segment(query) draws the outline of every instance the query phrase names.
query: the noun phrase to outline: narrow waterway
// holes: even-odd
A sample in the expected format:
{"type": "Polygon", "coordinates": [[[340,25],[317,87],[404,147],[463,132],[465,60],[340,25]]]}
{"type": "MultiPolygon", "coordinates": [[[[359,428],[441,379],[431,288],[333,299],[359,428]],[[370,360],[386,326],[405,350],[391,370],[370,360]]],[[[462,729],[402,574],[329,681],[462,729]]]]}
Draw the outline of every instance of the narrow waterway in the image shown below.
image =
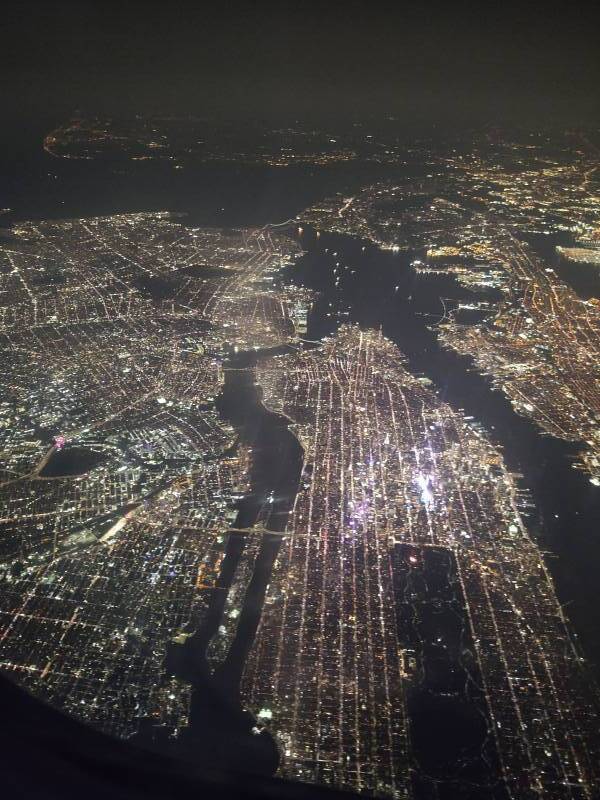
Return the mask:
{"type": "MultiPolygon", "coordinates": [[[[277,769],[279,755],[270,734],[252,732],[256,720],[240,706],[238,688],[245,657],[253,641],[272,564],[276,556],[281,537],[264,535],[257,561],[258,567],[251,582],[231,653],[223,667],[212,673],[206,655],[208,645],[219,632],[227,596],[248,539],[246,535],[229,535],[216,589],[213,593],[208,610],[196,631],[183,646],[171,645],[167,661],[167,670],[192,685],[190,726],[176,746],[177,752],[220,769],[271,774],[277,769]]],[[[235,354],[225,364],[225,383],[217,404],[222,417],[237,429],[241,443],[252,450],[249,493],[239,502],[238,511],[233,527],[237,529],[251,528],[261,518],[270,531],[283,531],[296,493],[302,467],[303,453],[297,438],[287,429],[290,421],[264,407],[261,389],[255,383],[256,359],[267,358],[279,350],[235,354]]]]}

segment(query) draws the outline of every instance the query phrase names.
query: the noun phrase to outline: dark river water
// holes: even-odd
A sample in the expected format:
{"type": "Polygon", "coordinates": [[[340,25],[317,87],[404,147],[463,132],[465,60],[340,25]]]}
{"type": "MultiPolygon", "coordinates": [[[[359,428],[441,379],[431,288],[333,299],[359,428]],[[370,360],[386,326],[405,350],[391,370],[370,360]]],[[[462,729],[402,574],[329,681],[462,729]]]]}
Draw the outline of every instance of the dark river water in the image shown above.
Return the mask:
{"type": "MultiPolygon", "coordinates": [[[[432,328],[451,304],[474,297],[449,278],[417,275],[409,264],[416,253],[383,253],[370,244],[348,237],[322,234],[318,239],[310,228],[300,238],[306,254],[287,271],[286,279],[320,292],[310,314],[308,338],[319,339],[346,321],[379,328],[405,352],[411,369],[432,379],[442,399],[478,420],[503,451],[510,470],[521,474],[520,484],[533,501],[525,519],[545,554],[559,594],[594,675],[600,678],[600,528],[600,490],[571,466],[577,447],[543,435],[533,424],[517,415],[502,394],[472,368],[470,361],[440,347],[432,328]]],[[[330,192],[348,190],[366,180],[382,177],[380,168],[288,169],[258,169],[229,166],[191,168],[175,172],[169,164],[141,163],[112,169],[104,163],[58,161],[43,153],[38,135],[14,142],[16,157],[6,159],[0,204],[13,210],[5,219],[81,216],[143,210],[187,211],[193,224],[246,226],[284,221],[330,192]]],[[[253,720],[238,707],[235,690],[246,651],[251,644],[277,543],[267,537],[230,656],[215,676],[209,675],[204,650],[219,624],[226,592],[218,592],[205,624],[189,642],[184,653],[171,654],[172,670],[192,681],[194,688],[191,731],[188,743],[190,757],[231,768],[273,771],[278,759],[269,737],[251,735],[253,720]]],[[[255,449],[252,493],[240,505],[237,526],[245,527],[253,523],[270,491],[278,498],[268,527],[283,526],[299,474],[302,453],[285,420],[263,407],[247,355],[231,361],[220,405],[222,414],[238,428],[241,437],[255,449]]],[[[231,537],[221,576],[222,587],[229,585],[244,543],[242,537],[231,537]]]]}
{"type": "MultiPolygon", "coordinates": [[[[246,653],[251,646],[259,619],[271,569],[281,541],[279,536],[263,535],[257,559],[257,568],[250,583],[232,646],[223,664],[212,673],[206,657],[206,650],[222,621],[227,594],[247,542],[247,536],[229,535],[217,585],[219,589],[212,594],[209,609],[200,626],[183,647],[171,646],[167,666],[174,674],[192,684],[192,704],[189,729],[176,746],[176,752],[196,760],[199,753],[210,767],[273,774],[278,764],[277,748],[268,734],[255,735],[252,730],[256,723],[253,717],[241,709],[238,698],[238,689],[246,653]]],[[[257,360],[286,349],[233,354],[225,363],[225,384],[218,401],[219,412],[238,430],[241,442],[252,449],[251,491],[240,501],[234,527],[240,529],[251,527],[259,518],[271,531],[283,531],[296,493],[303,462],[302,448],[287,427],[290,421],[264,407],[261,389],[256,385],[254,368],[257,360]],[[267,502],[272,494],[274,502],[267,502]]]]}
{"type": "Polygon", "coordinates": [[[84,447],[68,446],[59,450],[55,450],[49,460],[39,474],[42,477],[56,477],[80,475],[89,471],[100,464],[105,458],[104,454],[84,447]]]}

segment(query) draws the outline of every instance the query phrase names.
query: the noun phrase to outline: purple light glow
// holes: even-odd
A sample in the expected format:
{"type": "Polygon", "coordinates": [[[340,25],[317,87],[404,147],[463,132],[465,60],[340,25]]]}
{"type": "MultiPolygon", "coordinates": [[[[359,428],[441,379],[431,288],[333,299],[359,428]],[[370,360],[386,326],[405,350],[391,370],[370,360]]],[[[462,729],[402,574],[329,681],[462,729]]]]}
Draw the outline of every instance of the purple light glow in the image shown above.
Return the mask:
{"type": "Polygon", "coordinates": [[[434,498],[430,488],[433,483],[433,475],[429,475],[425,476],[420,473],[415,480],[421,491],[421,500],[426,507],[432,506],[434,498]]]}

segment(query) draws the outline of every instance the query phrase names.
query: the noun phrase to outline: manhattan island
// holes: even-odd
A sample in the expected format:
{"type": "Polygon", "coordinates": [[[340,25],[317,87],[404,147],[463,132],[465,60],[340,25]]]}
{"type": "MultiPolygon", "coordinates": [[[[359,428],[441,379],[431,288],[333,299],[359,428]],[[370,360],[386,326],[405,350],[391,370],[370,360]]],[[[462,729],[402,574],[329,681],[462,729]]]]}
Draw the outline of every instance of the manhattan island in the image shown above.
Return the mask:
{"type": "Polygon", "coordinates": [[[271,359],[258,370],[267,405],[290,417],[306,452],[303,480],[269,587],[262,619],[242,682],[243,699],[269,725],[281,744],[282,775],[386,796],[409,797],[411,769],[418,771],[418,753],[411,752],[410,696],[420,689],[466,697],[470,680],[482,689],[468,700],[479,705],[489,731],[484,743],[489,797],[592,797],[598,761],[592,750],[595,713],[586,697],[582,660],[574,646],[539,549],[528,535],[517,509],[517,490],[499,452],[484,437],[405,369],[402,353],[379,333],[344,326],[318,349],[271,359]],[[457,640],[447,615],[461,616],[457,640]],[[444,677],[430,675],[436,660],[444,677]]]}

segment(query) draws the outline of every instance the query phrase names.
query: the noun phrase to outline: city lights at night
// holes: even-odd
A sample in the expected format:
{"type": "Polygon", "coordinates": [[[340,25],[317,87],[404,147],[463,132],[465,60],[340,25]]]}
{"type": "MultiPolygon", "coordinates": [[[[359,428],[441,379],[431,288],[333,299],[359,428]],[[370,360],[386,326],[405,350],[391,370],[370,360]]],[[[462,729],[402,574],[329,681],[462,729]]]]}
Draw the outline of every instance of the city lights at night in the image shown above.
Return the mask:
{"type": "Polygon", "coordinates": [[[7,7],[0,182],[0,657],[2,788],[7,798],[203,797],[420,800],[600,800],[600,156],[598,28],[575,3],[507,4],[319,3],[136,4],[30,3],[7,7]]]}

